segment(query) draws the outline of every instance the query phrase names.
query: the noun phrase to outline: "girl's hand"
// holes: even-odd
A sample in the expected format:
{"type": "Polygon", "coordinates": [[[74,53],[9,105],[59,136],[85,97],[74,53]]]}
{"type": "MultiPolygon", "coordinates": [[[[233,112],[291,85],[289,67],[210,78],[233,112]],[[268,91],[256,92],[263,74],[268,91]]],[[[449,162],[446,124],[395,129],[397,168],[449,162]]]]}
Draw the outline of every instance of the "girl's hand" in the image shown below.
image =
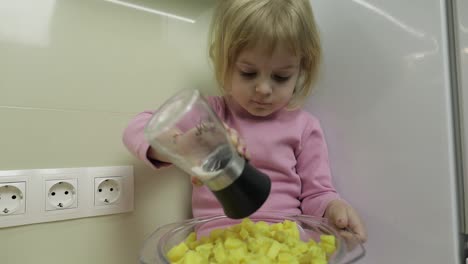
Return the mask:
{"type": "Polygon", "coordinates": [[[244,142],[235,129],[231,128],[225,123],[223,123],[229,136],[232,143],[237,149],[237,152],[243,157],[248,160],[250,159],[250,155],[247,150],[245,142],[244,142]]]}
{"type": "MultiPolygon", "coordinates": [[[[244,142],[240,137],[238,133],[235,129],[231,128],[225,123],[223,123],[230,138],[231,142],[236,148],[238,153],[243,157],[248,160],[250,159],[250,156],[246,148],[246,146],[244,142]]],[[[192,176],[191,179],[192,183],[196,186],[202,186],[203,184],[196,176],[192,176]]]]}
{"type": "Polygon", "coordinates": [[[363,222],[357,212],[349,205],[345,202],[341,200],[332,200],[328,205],[325,212],[324,217],[328,219],[337,229],[341,230],[340,233],[344,238],[348,244],[352,247],[358,242],[364,243],[367,239],[367,233],[363,222]],[[355,241],[357,237],[359,241],[355,241]]]}

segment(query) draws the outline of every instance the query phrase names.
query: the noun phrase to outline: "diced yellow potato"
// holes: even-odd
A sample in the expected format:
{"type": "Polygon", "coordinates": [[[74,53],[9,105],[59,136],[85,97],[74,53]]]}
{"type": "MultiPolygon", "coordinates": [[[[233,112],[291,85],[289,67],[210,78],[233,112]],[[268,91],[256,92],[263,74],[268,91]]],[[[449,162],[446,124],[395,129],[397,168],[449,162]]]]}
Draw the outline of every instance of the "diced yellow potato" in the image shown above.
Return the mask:
{"type": "Polygon", "coordinates": [[[248,264],[271,264],[271,260],[266,257],[267,256],[261,255],[250,255],[245,258],[245,263],[248,264]]]}
{"type": "Polygon", "coordinates": [[[209,243],[210,244],[204,244],[196,247],[195,251],[199,253],[203,258],[203,259],[207,260],[212,256],[213,246],[214,248],[213,244],[209,243]]]}
{"type": "Polygon", "coordinates": [[[244,218],[241,222],[240,226],[245,227],[251,227],[255,225],[255,224],[252,220],[248,218],[244,218]]]}
{"type": "Polygon", "coordinates": [[[210,237],[206,236],[204,237],[203,237],[199,240],[200,242],[200,244],[210,243],[211,242],[210,237]]]}
{"type": "Polygon", "coordinates": [[[294,255],[302,254],[306,252],[307,252],[308,248],[309,248],[307,244],[301,241],[298,244],[297,242],[297,246],[290,251],[295,252],[297,253],[294,255]]]}
{"type": "Polygon", "coordinates": [[[259,253],[263,255],[266,255],[268,252],[271,246],[271,243],[266,242],[261,244],[260,245],[258,252],[259,253]]]}
{"type": "Polygon", "coordinates": [[[327,264],[327,260],[325,259],[311,259],[310,264],[327,264]]]}
{"type": "Polygon", "coordinates": [[[288,228],[288,229],[284,231],[297,241],[297,240],[301,238],[300,237],[299,230],[296,228],[288,228]]]}
{"type": "Polygon", "coordinates": [[[309,252],[312,258],[320,258],[325,257],[325,253],[323,252],[322,248],[318,247],[320,246],[314,246],[316,247],[311,247],[309,250],[309,252]]]}
{"type": "Polygon", "coordinates": [[[222,238],[224,231],[225,230],[219,229],[215,229],[211,231],[209,237],[212,241],[218,239],[218,238],[222,238]]]}
{"type": "Polygon", "coordinates": [[[286,253],[279,253],[278,256],[278,261],[289,262],[290,262],[294,259],[293,255],[286,253]]]}
{"type": "Polygon", "coordinates": [[[208,244],[205,244],[197,246],[196,251],[201,252],[199,251],[212,250],[214,246],[214,245],[210,243],[206,243],[208,244]]]}
{"type": "Polygon", "coordinates": [[[189,249],[185,243],[186,242],[182,242],[171,249],[167,254],[168,257],[171,262],[176,262],[181,259],[184,255],[189,249]]]}
{"type": "Polygon", "coordinates": [[[319,245],[323,250],[324,252],[328,254],[332,254],[335,250],[335,245],[331,245],[327,243],[321,243],[323,242],[319,243],[319,245]]]}
{"type": "Polygon", "coordinates": [[[268,231],[270,227],[267,222],[262,221],[258,221],[255,225],[256,229],[260,232],[258,233],[264,233],[268,232],[268,231]]]}
{"type": "Polygon", "coordinates": [[[239,235],[243,240],[247,239],[250,235],[248,231],[244,228],[242,227],[240,230],[239,235]]]}
{"type": "Polygon", "coordinates": [[[277,264],[299,264],[299,262],[298,261],[294,259],[295,260],[293,260],[289,262],[278,261],[277,264]]]}
{"type": "Polygon", "coordinates": [[[297,243],[297,239],[292,237],[286,237],[285,241],[283,242],[287,245],[291,247],[294,247],[297,243]]]}
{"type": "Polygon", "coordinates": [[[197,240],[197,236],[195,232],[191,232],[187,237],[185,240],[186,244],[187,243],[193,242],[197,240]]]}
{"type": "Polygon", "coordinates": [[[274,223],[276,224],[272,224],[270,229],[276,231],[285,229],[284,228],[283,223],[274,223]]]}
{"type": "Polygon", "coordinates": [[[233,225],[229,227],[226,229],[229,230],[236,232],[239,232],[242,227],[241,225],[233,225]]]}
{"type": "Polygon", "coordinates": [[[224,238],[226,239],[231,238],[239,239],[240,237],[239,233],[238,232],[234,232],[230,230],[226,230],[224,234],[224,238]]]}
{"type": "Polygon", "coordinates": [[[273,240],[273,242],[267,253],[267,256],[271,259],[275,259],[277,256],[281,247],[280,246],[279,242],[278,242],[275,240],[273,240]]]}
{"type": "Polygon", "coordinates": [[[317,247],[317,245],[316,241],[315,241],[312,239],[308,241],[307,244],[310,248],[315,247],[317,247]]]}
{"type": "Polygon", "coordinates": [[[199,245],[200,244],[199,241],[193,241],[195,242],[191,242],[186,245],[188,246],[190,250],[195,250],[199,245]]]}
{"type": "Polygon", "coordinates": [[[184,257],[184,259],[183,263],[186,264],[202,264],[203,259],[197,252],[193,251],[188,251],[184,257]]]}
{"type": "Polygon", "coordinates": [[[213,250],[215,260],[220,263],[226,260],[226,256],[225,249],[224,249],[222,244],[221,243],[217,243],[219,244],[216,244],[213,250]]]}
{"type": "Polygon", "coordinates": [[[197,233],[193,232],[189,234],[189,235],[185,240],[185,242],[189,249],[194,250],[199,244],[199,240],[198,242],[196,234],[197,233]]]}
{"type": "Polygon", "coordinates": [[[273,238],[278,241],[282,243],[283,242],[285,242],[288,236],[288,233],[284,231],[280,230],[281,231],[277,231],[273,234],[273,238]]]}
{"type": "Polygon", "coordinates": [[[228,249],[235,249],[243,246],[244,244],[244,242],[243,241],[236,238],[227,237],[224,243],[224,247],[228,249]]]}
{"type": "Polygon", "coordinates": [[[326,243],[331,245],[335,245],[336,241],[335,240],[335,236],[331,235],[322,235],[321,234],[320,239],[322,243],[326,243]]]}
{"type": "Polygon", "coordinates": [[[228,255],[230,260],[235,261],[233,262],[238,263],[244,260],[247,254],[247,250],[243,247],[239,247],[239,248],[229,250],[229,255],[228,255]]]}

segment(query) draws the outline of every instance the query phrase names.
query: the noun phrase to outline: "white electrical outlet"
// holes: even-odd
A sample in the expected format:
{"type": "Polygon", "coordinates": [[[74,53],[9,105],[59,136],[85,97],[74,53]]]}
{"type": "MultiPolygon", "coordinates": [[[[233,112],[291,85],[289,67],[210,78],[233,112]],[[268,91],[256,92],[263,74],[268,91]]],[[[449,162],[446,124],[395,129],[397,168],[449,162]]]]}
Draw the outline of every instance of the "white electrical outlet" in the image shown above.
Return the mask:
{"type": "Polygon", "coordinates": [[[96,206],[102,206],[113,205],[118,204],[120,199],[122,196],[122,181],[121,177],[110,177],[106,178],[95,178],[95,190],[94,194],[95,199],[94,202],[96,206]]]}
{"type": "Polygon", "coordinates": [[[2,216],[20,214],[25,214],[25,204],[26,182],[12,182],[10,183],[0,183],[0,217],[2,216]]]}
{"type": "Polygon", "coordinates": [[[0,228],[21,225],[96,216],[129,212],[133,210],[133,193],[133,166],[113,166],[107,167],[62,168],[52,169],[14,170],[0,171],[0,228]]]}
{"type": "Polygon", "coordinates": [[[46,210],[50,211],[53,210],[57,210],[75,208],[77,207],[77,179],[73,179],[71,180],[47,180],[45,185],[46,187],[46,210]]]}

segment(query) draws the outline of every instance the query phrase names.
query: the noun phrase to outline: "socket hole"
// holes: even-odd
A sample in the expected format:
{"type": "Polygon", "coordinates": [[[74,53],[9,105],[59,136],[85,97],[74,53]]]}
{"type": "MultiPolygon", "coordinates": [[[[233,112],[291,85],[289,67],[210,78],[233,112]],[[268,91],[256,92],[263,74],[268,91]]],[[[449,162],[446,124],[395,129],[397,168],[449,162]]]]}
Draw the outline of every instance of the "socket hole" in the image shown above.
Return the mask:
{"type": "Polygon", "coordinates": [[[110,188],[110,191],[113,191],[113,188],[110,188]]]}
{"type": "Polygon", "coordinates": [[[65,195],[68,195],[69,192],[67,191],[65,191],[65,195]]]}
{"type": "Polygon", "coordinates": [[[54,195],[57,193],[53,192],[51,194],[52,196],[56,196],[54,195]]]}
{"type": "Polygon", "coordinates": [[[12,198],[13,200],[17,198],[16,195],[13,195],[12,198]]]}
{"type": "Polygon", "coordinates": [[[102,192],[102,189],[100,187],[98,191],[101,192],[102,192]]]}

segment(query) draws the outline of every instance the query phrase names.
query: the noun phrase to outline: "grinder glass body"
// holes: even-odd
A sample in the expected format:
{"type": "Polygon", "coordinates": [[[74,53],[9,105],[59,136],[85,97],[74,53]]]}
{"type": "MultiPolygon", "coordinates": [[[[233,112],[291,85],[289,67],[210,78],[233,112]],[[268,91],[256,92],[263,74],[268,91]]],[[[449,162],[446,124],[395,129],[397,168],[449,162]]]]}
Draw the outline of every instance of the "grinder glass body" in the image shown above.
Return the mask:
{"type": "Polygon", "coordinates": [[[188,89],[177,93],[169,99],[155,112],[145,128],[145,136],[151,146],[158,152],[166,157],[174,164],[189,174],[197,177],[212,191],[222,206],[225,213],[228,217],[237,219],[246,217],[258,210],[268,197],[271,187],[270,178],[252,166],[242,157],[238,154],[230,139],[230,137],[222,123],[198,90],[188,89]]]}

